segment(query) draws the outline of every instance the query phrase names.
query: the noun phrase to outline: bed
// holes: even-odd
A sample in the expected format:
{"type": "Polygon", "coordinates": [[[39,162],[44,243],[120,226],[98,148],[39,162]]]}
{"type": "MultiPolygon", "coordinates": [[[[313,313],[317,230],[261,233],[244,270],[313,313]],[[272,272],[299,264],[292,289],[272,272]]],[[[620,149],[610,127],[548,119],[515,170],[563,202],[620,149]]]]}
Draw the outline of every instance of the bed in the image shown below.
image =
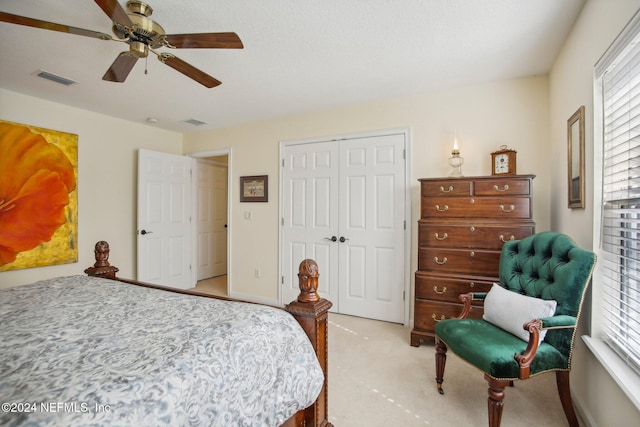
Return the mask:
{"type": "Polygon", "coordinates": [[[96,243],[96,263],[81,275],[49,279],[26,285],[0,290],[0,393],[0,425],[15,426],[99,425],[246,426],[329,426],[327,410],[327,313],[332,304],[317,295],[318,268],[313,260],[305,260],[299,265],[300,296],[284,309],[148,284],[116,277],[117,268],[108,264],[109,248],[105,241],[96,243]]]}

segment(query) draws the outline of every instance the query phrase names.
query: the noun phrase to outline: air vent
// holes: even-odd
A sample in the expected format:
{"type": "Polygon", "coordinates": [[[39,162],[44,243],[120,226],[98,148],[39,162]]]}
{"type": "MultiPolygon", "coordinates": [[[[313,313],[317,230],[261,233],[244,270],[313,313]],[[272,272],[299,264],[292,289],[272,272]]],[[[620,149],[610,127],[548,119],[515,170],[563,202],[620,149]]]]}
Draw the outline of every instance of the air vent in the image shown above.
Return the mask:
{"type": "Polygon", "coordinates": [[[206,124],[207,123],[194,119],[187,119],[189,120],[184,120],[183,122],[194,126],[198,126],[206,124]]]}
{"type": "Polygon", "coordinates": [[[78,83],[78,82],[43,70],[39,70],[32,74],[34,75],[66,86],[74,85],[78,83]]]}

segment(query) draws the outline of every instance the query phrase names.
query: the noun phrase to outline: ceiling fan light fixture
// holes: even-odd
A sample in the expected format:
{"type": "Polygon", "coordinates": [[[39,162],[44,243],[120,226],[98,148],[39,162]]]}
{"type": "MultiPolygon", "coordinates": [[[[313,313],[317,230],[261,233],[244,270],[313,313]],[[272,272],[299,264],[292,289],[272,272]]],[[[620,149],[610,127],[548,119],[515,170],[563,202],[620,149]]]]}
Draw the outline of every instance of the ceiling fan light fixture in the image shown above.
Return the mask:
{"type": "Polygon", "coordinates": [[[33,73],[34,76],[49,80],[53,82],[67,86],[78,84],[78,82],[68,78],[40,69],[33,73]]]}
{"type": "Polygon", "coordinates": [[[130,54],[138,58],[146,58],[148,55],[148,46],[142,42],[134,41],[129,44],[130,50],[130,54]]]}

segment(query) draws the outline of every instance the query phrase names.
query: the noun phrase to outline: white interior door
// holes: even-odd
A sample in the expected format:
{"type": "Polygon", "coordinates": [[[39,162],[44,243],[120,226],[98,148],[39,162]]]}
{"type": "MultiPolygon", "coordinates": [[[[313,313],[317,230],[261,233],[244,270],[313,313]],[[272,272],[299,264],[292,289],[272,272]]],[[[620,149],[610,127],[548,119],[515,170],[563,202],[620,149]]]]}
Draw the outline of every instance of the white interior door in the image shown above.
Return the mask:
{"type": "Polygon", "coordinates": [[[192,158],[140,149],[138,159],[138,177],[137,260],[138,280],[146,282],[186,289],[195,286],[195,281],[191,272],[191,164],[192,158]]]}
{"type": "Polygon", "coordinates": [[[404,323],[405,243],[405,183],[404,134],[397,134],[347,140],[340,143],[340,216],[339,295],[340,313],[395,322],[404,323]]]}
{"type": "Polygon", "coordinates": [[[338,309],[338,247],[337,243],[338,223],[338,148],[337,144],[312,143],[288,146],[284,154],[283,175],[283,216],[282,220],[283,252],[282,302],[287,303],[296,299],[299,293],[297,272],[299,264],[304,259],[311,258],[317,261],[322,278],[319,282],[319,295],[334,302],[333,311],[338,309]],[[330,239],[335,238],[335,242],[330,239]]]}
{"type": "Polygon", "coordinates": [[[198,258],[197,271],[197,280],[205,279],[227,274],[227,166],[219,164],[206,160],[197,160],[196,174],[197,190],[197,254],[198,258]]]}
{"type": "Polygon", "coordinates": [[[405,133],[285,146],[283,171],[282,266],[282,295],[284,304],[298,296],[297,271],[299,262],[305,258],[312,258],[319,263],[321,295],[334,303],[333,309],[340,313],[402,323],[405,319],[404,313],[405,267],[405,214],[405,133]]]}

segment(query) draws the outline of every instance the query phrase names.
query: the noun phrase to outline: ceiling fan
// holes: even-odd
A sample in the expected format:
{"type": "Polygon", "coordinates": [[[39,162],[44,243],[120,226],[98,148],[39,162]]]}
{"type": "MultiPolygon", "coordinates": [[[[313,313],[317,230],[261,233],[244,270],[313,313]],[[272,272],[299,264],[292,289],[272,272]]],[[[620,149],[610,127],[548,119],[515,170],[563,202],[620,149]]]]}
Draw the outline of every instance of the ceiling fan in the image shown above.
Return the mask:
{"type": "Polygon", "coordinates": [[[166,34],[163,28],[149,17],[154,11],[149,5],[141,1],[131,0],[127,2],[128,14],[116,0],[93,0],[113,22],[112,30],[116,37],[103,33],[2,12],[0,12],[0,22],[5,22],[106,40],[123,42],[129,45],[129,50],[121,53],[103,76],[103,80],[115,82],[124,82],[139,58],[147,58],[149,52],[154,53],[160,61],[208,88],[217,86],[222,83],[211,76],[169,53],[160,53],[155,50],[163,47],[172,48],[223,48],[240,49],[244,47],[238,35],[232,32],[210,33],[176,34],[166,34]]]}

